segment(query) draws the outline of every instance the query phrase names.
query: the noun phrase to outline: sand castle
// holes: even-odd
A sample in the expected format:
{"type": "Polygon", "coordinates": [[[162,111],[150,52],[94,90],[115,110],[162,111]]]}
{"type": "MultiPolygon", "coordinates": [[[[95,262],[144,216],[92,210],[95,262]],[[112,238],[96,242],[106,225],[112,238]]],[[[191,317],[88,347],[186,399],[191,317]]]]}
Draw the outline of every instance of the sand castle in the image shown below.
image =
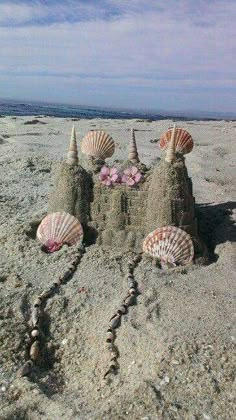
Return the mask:
{"type": "Polygon", "coordinates": [[[135,132],[131,129],[131,139],[127,153],[128,157],[127,161],[120,162],[120,170],[124,170],[135,165],[142,177],[141,181],[133,187],[120,183],[116,183],[110,188],[103,185],[99,177],[99,172],[105,164],[105,158],[112,155],[115,149],[113,141],[109,135],[103,132],[91,131],[82,141],[82,151],[88,155],[83,169],[78,160],[77,148],[74,129],[73,127],[71,140],[67,159],[59,165],[54,188],[51,194],[49,202],[49,213],[60,211],[64,211],[73,215],[82,223],[85,234],[85,242],[95,242],[104,246],[120,247],[138,252],[142,249],[142,243],[147,234],[157,228],[169,225],[179,227],[189,233],[193,241],[196,255],[200,255],[203,251],[203,247],[197,231],[197,221],[195,215],[195,202],[192,192],[192,183],[186,168],[184,154],[190,152],[193,146],[191,137],[185,130],[179,129],[168,130],[161,138],[160,147],[167,152],[160,163],[148,170],[140,161],[135,138],[135,132]],[[103,153],[98,154],[101,148],[103,153]]]}
{"type": "MultiPolygon", "coordinates": [[[[124,254],[129,255],[126,277],[128,288],[128,292],[121,305],[109,321],[106,342],[110,358],[109,367],[103,378],[118,369],[119,351],[115,345],[116,331],[120,324],[122,316],[128,312],[129,307],[135,304],[138,294],[137,283],[134,277],[134,269],[141,259],[142,251],[159,260],[163,269],[173,267],[177,264],[184,265],[191,263],[193,259],[203,255],[205,250],[198,235],[194,206],[195,202],[192,193],[192,184],[185,165],[184,155],[193,149],[193,141],[188,132],[174,127],[160,138],[160,147],[167,153],[158,165],[148,170],[140,161],[134,131],[132,130],[127,160],[112,168],[105,165],[105,159],[113,155],[115,148],[114,140],[103,131],[91,131],[82,141],[82,150],[87,156],[86,168],[81,167],[78,156],[75,130],[73,126],[67,158],[59,166],[55,184],[49,200],[49,215],[44,218],[37,231],[37,236],[48,252],[56,251],[65,243],[70,245],[75,244],[84,236],[84,244],[94,243],[112,248],[118,247],[124,254]]],[[[25,375],[29,373],[40,352],[40,325],[45,301],[52,296],[59,287],[73,275],[84,253],[84,246],[78,245],[69,267],[52,285],[38,296],[33,306],[31,317],[31,335],[30,358],[23,367],[21,374],[25,375]]]]}

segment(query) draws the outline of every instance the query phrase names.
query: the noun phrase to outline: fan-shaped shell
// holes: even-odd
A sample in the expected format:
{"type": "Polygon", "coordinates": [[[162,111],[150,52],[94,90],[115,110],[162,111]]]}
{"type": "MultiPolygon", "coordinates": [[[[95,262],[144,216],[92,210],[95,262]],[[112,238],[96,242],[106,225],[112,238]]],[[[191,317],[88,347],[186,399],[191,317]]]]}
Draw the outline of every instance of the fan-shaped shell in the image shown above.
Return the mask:
{"type": "MultiPolygon", "coordinates": [[[[176,128],[175,131],[175,151],[182,154],[186,154],[192,151],[193,147],[193,141],[191,135],[185,130],[181,128],[176,128]]],[[[161,136],[159,145],[162,151],[166,149],[171,138],[172,129],[169,129],[168,131],[161,136]]]]}
{"type": "Polygon", "coordinates": [[[83,232],[82,226],[76,218],[68,213],[64,212],[56,212],[48,215],[43,219],[39,226],[37,230],[37,237],[44,246],[47,252],[53,252],[61,248],[63,244],[73,245],[77,243],[81,238],[82,240],[83,232]]]}
{"type": "Polygon", "coordinates": [[[190,235],[181,229],[173,226],[167,226],[160,228],[158,228],[149,234],[144,241],[143,246],[143,251],[151,256],[159,258],[163,269],[170,266],[175,266],[176,264],[185,265],[191,262],[193,258],[194,254],[194,250],[193,243],[191,239],[190,235]]]}
{"type": "Polygon", "coordinates": [[[115,150],[115,144],[111,136],[105,132],[103,131],[98,131],[94,130],[96,131],[90,131],[83,139],[81,145],[81,149],[83,153],[89,156],[91,156],[98,159],[104,160],[107,158],[112,156],[115,150]]]}

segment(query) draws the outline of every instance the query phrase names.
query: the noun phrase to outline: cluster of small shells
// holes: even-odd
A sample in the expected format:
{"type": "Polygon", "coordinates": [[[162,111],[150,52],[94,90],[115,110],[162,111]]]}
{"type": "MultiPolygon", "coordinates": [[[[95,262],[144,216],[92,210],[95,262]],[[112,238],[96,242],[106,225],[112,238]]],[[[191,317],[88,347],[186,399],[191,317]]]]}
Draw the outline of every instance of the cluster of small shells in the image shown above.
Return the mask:
{"type": "Polygon", "coordinates": [[[127,313],[130,306],[134,305],[138,292],[137,287],[137,283],[134,278],[134,269],[138,263],[141,259],[141,254],[138,254],[128,260],[128,268],[126,276],[127,281],[129,290],[128,295],[124,298],[123,302],[120,307],[111,318],[109,322],[109,326],[107,330],[106,337],[106,347],[110,354],[110,360],[109,367],[107,371],[104,376],[104,380],[110,373],[115,373],[118,369],[118,360],[119,353],[117,348],[114,343],[116,336],[116,330],[120,325],[121,321],[121,317],[127,313]]]}
{"type": "Polygon", "coordinates": [[[43,334],[41,330],[41,323],[43,315],[43,308],[47,300],[52,297],[61,285],[71,278],[77,267],[85,251],[84,245],[80,245],[76,250],[68,267],[67,270],[52,283],[51,287],[42,291],[37,297],[32,307],[30,322],[31,327],[30,336],[30,342],[31,342],[29,354],[30,358],[24,365],[20,370],[19,375],[21,376],[25,376],[29,375],[34,364],[39,357],[43,334]]]}

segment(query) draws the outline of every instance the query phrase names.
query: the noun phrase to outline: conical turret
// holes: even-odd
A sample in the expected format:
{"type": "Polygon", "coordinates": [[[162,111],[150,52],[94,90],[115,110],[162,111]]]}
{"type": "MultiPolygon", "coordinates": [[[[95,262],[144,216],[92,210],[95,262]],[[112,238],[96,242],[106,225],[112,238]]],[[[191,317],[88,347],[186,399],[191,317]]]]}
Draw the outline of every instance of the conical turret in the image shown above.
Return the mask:
{"type": "Polygon", "coordinates": [[[175,140],[176,126],[174,123],[174,126],[172,130],[171,137],[169,144],[167,148],[165,160],[167,162],[172,163],[174,162],[176,158],[175,149],[175,140]]]}
{"type": "Polygon", "coordinates": [[[128,160],[134,163],[136,163],[140,162],[138,154],[136,142],[135,137],[134,130],[132,127],[131,132],[131,138],[129,146],[128,160]]]}
{"type": "Polygon", "coordinates": [[[70,142],[69,149],[69,150],[67,154],[67,163],[72,166],[74,165],[78,165],[78,154],[76,138],[75,128],[73,125],[72,129],[70,142]]]}

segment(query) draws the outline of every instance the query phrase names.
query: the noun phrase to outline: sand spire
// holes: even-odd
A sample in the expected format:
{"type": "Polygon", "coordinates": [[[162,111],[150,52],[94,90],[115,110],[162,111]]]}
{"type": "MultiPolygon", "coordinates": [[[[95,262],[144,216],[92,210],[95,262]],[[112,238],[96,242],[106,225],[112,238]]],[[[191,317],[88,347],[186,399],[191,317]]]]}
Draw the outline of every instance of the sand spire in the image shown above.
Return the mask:
{"type": "Polygon", "coordinates": [[[67,163],[70,165],[77,165],[78,163],[78,154],[76,138],[76,134],[74,125],[73,124],[71,135],[69,150],[67,154],[67,163]]]}
{"type": "Polygon", "coordinates": [[[174,126],[172,130],[171,137],[170,142],[169,140],[169,145],[168,145],[165,159],[167,163],[168,162],[170,163],[174,162],[176,157],[175,152],[175,142],[176,128],[176,124],[174,124],[174,126]]]}
{"type": "Polygon", "coordinates": [[[128,160],[133,162],[136,163],[140,162],[138,154],[136,142],[135,137],[134,130],[132,127],[131,132],[131,137],[129,147],[128,160]]]}

